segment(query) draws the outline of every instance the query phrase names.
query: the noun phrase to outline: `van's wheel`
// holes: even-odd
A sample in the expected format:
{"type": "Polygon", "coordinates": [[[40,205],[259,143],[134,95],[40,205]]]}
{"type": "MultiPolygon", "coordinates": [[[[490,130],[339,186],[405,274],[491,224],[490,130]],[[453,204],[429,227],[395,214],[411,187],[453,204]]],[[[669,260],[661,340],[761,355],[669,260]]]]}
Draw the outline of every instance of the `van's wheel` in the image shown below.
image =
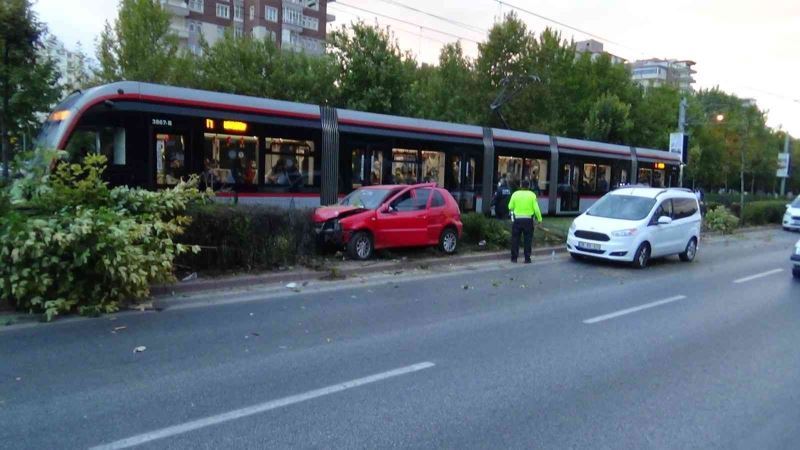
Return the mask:
{"type": "Polygon", "coordinates": [[[372,257],[374,250],[372,238],[369,233],[361,231],[353,234],[347,245],[348,254],[353,259],[362,260],[366,260],[372,257]]]}
{"type": "Polygon", "coordinates": [[[632,262],[632,266],[637,269],[642,269],[646,268],[650,258],[650,252],[651,252],[649,244],[645,242],[640,245],[635,253],[634,258],[632,262]]]}
{"type": "Polygon", "coordinates": [[[684,262],[689,262],[693,261],[696,255],[697,249],[697,241],[693,236],[687,244],[686,248],[684,252],[679,254],[680,260],[684,262]]]}
{"type": "Polygon", "coordinates": [[[454,254],[457,249],[458,239],[458,235],[456,230],[452,228],[446,228],[442,233],[439,240],[439,249],[446,254],[454,254]]]}

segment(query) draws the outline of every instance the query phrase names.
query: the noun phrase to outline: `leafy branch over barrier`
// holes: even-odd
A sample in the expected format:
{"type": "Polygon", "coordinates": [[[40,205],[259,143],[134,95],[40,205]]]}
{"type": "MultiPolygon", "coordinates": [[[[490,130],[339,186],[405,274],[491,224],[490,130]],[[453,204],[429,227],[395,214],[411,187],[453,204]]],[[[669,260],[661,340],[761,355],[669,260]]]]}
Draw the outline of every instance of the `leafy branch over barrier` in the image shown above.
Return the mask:
{"type": "Polygon", "coordinates": [[[49,169],[39,168],[25,178],[15,181],[0,197],[0,258],[0,297],[18,309],[34,313],[43,313],[48,320],[59,314],[77,311],[85,316],[117,311],[121,302],[148,297],[150,284],[174,280],[173,263],[177,255],[200,250],[196,247],[176,243],[175,239],[191,221],[184,213],[190,204],[205,201],[206,196],[197,189],[197,178],[191,178],[171,189],[155,192],[123,187],[111,189],[101,179],[107,161],[104,156],[92,155],[87,157],[82,165],[61,163],[49,169]]]}

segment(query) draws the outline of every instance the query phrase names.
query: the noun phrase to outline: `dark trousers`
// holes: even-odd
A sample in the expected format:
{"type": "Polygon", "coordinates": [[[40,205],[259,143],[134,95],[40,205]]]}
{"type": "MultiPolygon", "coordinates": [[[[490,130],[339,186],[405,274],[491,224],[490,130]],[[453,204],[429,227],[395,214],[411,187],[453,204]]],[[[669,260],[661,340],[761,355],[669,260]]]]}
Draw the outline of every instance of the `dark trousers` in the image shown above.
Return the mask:
{"type": "Polygon", "coordinates": [[[511,259],[516,260],[519,254],[520,234],[524,234],[524,255],[526,260],[530,259],[532,250],[532,242],[534,226],[534,222],[532,218],[518,218],[514,220],[512,227],[511,254],[511,259]]]}

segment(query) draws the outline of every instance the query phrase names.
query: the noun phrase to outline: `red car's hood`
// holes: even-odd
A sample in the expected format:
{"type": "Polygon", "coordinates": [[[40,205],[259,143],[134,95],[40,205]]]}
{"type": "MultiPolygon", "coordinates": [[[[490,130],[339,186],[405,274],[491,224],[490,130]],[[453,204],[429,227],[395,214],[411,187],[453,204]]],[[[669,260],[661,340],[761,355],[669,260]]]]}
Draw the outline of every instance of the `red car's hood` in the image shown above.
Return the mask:
{"type": "Polygon", "coordinates": [[[314,222],[324,222],[334,218],[347,216],[366,210],[365,208],[352,206],[333,205],[335,206],[328,206],[317,208],[314,213],[313,218],[314,222]]]}

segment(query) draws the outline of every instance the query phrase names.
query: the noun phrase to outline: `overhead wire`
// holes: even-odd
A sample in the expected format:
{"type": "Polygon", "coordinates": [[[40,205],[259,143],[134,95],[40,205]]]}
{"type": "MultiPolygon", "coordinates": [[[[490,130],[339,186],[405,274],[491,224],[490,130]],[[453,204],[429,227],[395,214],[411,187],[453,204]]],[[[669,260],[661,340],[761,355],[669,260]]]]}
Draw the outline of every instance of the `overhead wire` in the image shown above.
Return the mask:
{"type": "Polygon", "coordinates": [[[428,30],[433,32],[478,44],[481,42],[471,38],[440,30],[425,26],[387,15],[349,4],[338,0],[335,4],[344,6],[370,14],[392,20],[419,28],[428,30]]]}
{"type": "Polygon", "coordinates": [[[480,33],[484,35],[488,33],[489,30],[463,22],[459,21],[429,12],[403,3],[396,0],[379,0],[379,1],[413,11],[439,20],[464,29],[480,33]]]}
{"type": "MultiPolygon", "coordinates": [[[[421,34],[422,28],[414,24],[413,30],[405,27],[396,26],[396,29],[405,33],[424,39],[437,42],[442,44],[446,44],[449,42],[432,36],[421,34]]],[[[360,20],[365,18],[357,13],[338,9],[338,1],[337,4],[332,4],[327,7],[331,10],[331,6],[337,6],[337,8],[332,9],[338,13],[350,15],[360,20]]],[[[392,21],[396,21],[405,25],[406,23],[390,17],[380,16],[392,21]]]]}

